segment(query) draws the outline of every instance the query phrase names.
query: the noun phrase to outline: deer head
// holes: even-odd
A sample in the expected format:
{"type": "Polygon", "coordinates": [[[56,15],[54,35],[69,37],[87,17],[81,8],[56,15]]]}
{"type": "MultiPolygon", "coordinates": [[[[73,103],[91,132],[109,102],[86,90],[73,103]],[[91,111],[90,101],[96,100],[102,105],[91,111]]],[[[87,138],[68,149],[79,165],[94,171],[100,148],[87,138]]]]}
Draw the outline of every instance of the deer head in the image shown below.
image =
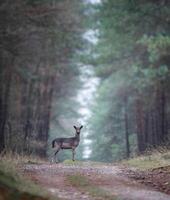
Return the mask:
{"type": "Polygon", "coordinates": [[[77,134],[79,135],[81,130],[83,127],[83,126],[78,127],[74,126],[73,125],[74,129],[75,127],[76,133],[77,134]]]}

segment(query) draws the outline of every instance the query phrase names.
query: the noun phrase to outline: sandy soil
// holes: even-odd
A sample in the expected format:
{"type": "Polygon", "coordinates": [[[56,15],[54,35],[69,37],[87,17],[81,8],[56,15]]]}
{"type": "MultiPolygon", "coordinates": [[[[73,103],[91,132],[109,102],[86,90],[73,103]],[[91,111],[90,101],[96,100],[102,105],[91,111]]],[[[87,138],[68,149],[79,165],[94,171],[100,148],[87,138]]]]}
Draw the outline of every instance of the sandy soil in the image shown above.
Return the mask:
{"type": "Polygon", "coordinates": [[[93,185],[103,189],[114,196],[118,196],[118,199],[127,200],[170,200],[170,195],[157,191],[151,187],[140,183],[137,180],[129,178],[128,177],[124,170],[123,170],[118,166],[98,164],[93,165],[92,163],[86,163],[81,166],[74,165],[54,164],[50,164],[34,165],[36,164],[25,165],[22,170],[25,176],[29,176],[33,181],[41,185],[54,195],[56,195],[62,199],[75,200],[92,200],[96,198],[90,196],[88,193],[81,191],[77,188],[72,186],[68,181],[66,177],[69,175],[81,174],[87,177],[93,185]]]}

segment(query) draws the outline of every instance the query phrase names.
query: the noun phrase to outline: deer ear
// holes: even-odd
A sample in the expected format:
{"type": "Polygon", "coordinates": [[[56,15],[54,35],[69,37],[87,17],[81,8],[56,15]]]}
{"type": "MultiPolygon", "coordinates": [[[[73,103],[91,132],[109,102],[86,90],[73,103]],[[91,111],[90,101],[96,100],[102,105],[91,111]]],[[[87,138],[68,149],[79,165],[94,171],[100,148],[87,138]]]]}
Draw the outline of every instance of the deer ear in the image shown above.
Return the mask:
{"type": "Polygon", "coordinates": [[[75,128],[76,130],[76,126],[72,126],[75,128]]]}
{"type": "Polygon", "coordinates": [[[84,126],[80,126],[80,129],[84,128],[82,127],[84,126]]]}

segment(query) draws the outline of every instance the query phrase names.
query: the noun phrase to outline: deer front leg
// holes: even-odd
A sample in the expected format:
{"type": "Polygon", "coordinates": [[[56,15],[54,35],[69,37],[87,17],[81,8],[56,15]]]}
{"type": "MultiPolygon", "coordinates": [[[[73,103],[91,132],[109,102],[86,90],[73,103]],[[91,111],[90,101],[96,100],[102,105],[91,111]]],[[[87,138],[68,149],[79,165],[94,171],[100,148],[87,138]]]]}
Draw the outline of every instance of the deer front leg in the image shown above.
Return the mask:
{"type": "Polygon", "coordinates": [[[60,147],[58,147],[58,148],[54,155],[55,159],[55,162],[58,163],[57,154],[60,150],[60,147]]]}
{"type": "Polygon", "coordinates": [[[72,149],[72,160],[75,161],[75,157],[74,159],[75,155],[75,149],[72,149]]]}

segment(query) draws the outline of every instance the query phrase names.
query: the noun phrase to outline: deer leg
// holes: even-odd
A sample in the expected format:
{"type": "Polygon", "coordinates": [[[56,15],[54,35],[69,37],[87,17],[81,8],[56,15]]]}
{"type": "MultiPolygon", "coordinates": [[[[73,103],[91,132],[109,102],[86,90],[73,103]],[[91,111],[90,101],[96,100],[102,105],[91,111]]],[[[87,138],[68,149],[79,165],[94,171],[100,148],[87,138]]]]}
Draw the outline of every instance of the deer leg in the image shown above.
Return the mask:
{"type": "Polygon", "coordinates": [[[72,149],[72,160],[75,161],[75,157],[74,159],[75,153],[75,149],[72,149]]]}
{"type": "Polygon", "coordinates": [[[57,158],[57,154],[60,150],[60,147],[58,147],[58,148],[54,155],[55,156],[55,161],[57,164],[58,160],[59,159],[56,159],[57,158]]]}

